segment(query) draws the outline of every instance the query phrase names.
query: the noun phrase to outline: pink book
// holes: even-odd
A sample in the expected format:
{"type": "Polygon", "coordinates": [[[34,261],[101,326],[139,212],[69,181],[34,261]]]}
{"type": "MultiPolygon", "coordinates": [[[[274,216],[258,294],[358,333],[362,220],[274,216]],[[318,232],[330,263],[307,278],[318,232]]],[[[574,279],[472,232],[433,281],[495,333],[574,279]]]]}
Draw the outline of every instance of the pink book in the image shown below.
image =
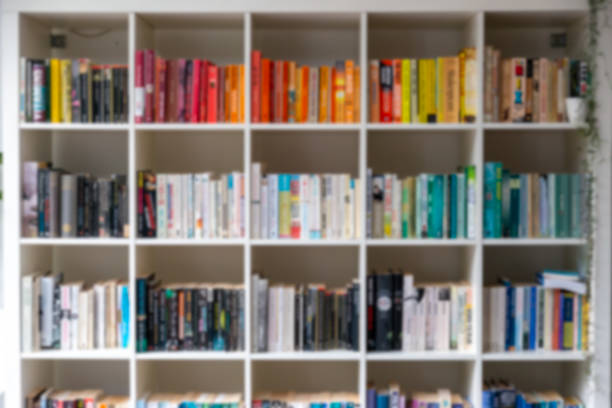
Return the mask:
{"type": "Polygon", "coordinates": [[[217,119],[218,85],[218,67],[212,64],[208,68],[208,87],[207,110],[207,122],[212,123],[216,123],[217,119]]]}
{"type": "Polygon", "coordinates": [[[178,60],[178,82],[177,87],[178,91],[177,96],[177,122],[185,122],[185,97],[186,91],[185,87],[186,83],[185,81],[186,77],[186,61],[183,57],[178,60]]]}
{"type": "Polygon", "coordinates": [[[192,63],[192,77],[191,104],[190,121],[193,123],[197,123],[199,120],[199,111],[200,103],[199,105],[200,89],[200,81],[201,61],[195,58],[192,63]]]}
{"type": "Polygon", "coordinates": [[[153,50],[149,49],[145,50],[144,63],[144,74],[145,96],[145,102],[144,119],[146,123],[152,123],[154,119],[154,94],[155,60],[155,54],[153,50]]]}
{"type": "Polygon", "coordinates": [[[144,105],[145,101],[144,78],[143,72],[144,68],[144,50],[137,50],[135,57],[135,94],[134,98],[135,108],[135,123],[142,123],[144,120],[144,105]]]}
{"type": "Polygon", "coordinates": [[[158,80],[159,87],[158,96],[157,113],[156,121],[160,123],[165,122],[166,118],[165,116],[166,108],[165,104],[166,100],[167,74],[167,65],[165,60],[161,60],[160,64],[161,64],[160,70],[158,72],[159,77],[158,80]]]}
{"type": "Polygon", "coordinates": [[[260,123],[261,92],[261,51],[252,51],[251,70],[251,82],[252,86],[251,99],[251,114],[253,123],[260,123]]]}
{"type": "Polygon", "coordinates": [[[207,116],[208,77],[208,68],[210,64],[208,60],[201,60],[200,69],[200,97],[199,101],[200,105],[199,116],[199,122],[206,122],[207,116]]]}

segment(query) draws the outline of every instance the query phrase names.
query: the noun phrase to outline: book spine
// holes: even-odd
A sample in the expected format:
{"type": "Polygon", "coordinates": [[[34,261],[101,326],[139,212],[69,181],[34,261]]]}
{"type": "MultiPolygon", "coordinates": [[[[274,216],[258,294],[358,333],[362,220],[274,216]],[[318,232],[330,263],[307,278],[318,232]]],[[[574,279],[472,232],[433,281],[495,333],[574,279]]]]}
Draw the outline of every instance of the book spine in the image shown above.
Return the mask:
{"type": "Polygon", "coordinates": [[[391,122],[393,119],[393,73],[393,60],[381,60],[379,69],[380,79],[380,122],[391,122]]]}

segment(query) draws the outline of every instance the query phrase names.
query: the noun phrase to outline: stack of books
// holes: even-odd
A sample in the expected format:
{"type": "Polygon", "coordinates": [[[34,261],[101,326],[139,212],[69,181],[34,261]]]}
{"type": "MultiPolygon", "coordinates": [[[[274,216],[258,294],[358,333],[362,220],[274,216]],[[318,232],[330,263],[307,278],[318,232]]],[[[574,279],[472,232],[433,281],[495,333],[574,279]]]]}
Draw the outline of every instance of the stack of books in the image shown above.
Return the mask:
{"type": "Polygon", "coordinates": [[[163,285],[152,275],[137,277],[136,287],[137,293],[137,352],[150,351],[203,350],[226,351],[244,350],[244,329],[245,325],[244,306],[245,298],[243,285],[234,284],[173,283],[163,285]]]}
{"type": "Polygon", "coordinates": [[[375,174],[369,168],[367,175],[367,200],[366,204],[367,214],[367,237],[372,238],[466,238],[471,239],[475,238],[476,174],[475,166],[467,166],[462,172],[454,174],[423,174],[402,178],[393,173],[375,174]]]}
{"type": "Polygon", "coordinates": [[[25,403],[25,408],[44,407],[76,407],[99,408],[129,408],[129,397],[125,396],[105,396],[102,390],[81,390],[77,391],[59,390],[51,388],[41,388],[33,391],[26,396],[25,403]]]}
{"type": "Polygon", "coordinates": [[[260,352],[315,351],[341,349],[358,351],[359,347],[359,284],[356,280],[342,289],[329,289],[323,284],[295,285],[271,285],[268,280],[255,274],[252,279],[252,294],[253,350],[260,352]]]}
{"type": "Polygon", "coordinates": [[[252,51],[251,74],[251,114],[253,123],[358,123],[360,119],[360,67],[355,65],[353,60],[338,61],[332,66],[298,66],[295,61],[275,61],[262,57],[261,51],[252,51]]]}
{"type": "Polygon", "coordinates": [[[366,408],[406,408],[410,407],[415,408],[419,407],[436,408],[471,408],[472,404],[458,394],[452,394],[450,390],[446,389],[441,389],[436,392],[415,392],[409,397],[401,391],[400,387],[397,383],[392,384],[386,389],[375,389],[372,383],[368,384],[367,395],[366,408]]]}
{"type": "Polygon", "coordinates": [[[48,349],[75,350],[115,348],[127,348],[130,342],[130,306],[129,287],[126,282],[114,280],[97,283],[88,288],[81,282],[64,282],[62,274],[47,273],[23,276],[22,281],[22,350],[26,352],[48,349]]]}
{"type": "Polygon", "coordinates": [[[135,123],[175,123],[179,122],[196,123],[200,122],[213,123],[244,123],[244,65],[219,66],[208,60],[178,58],[174,60],[168,60],[156,55],[153,49],[136,50],[135,61],[135,123]]]}
{"type": "Polygon", "coordinates": [[[360,404],[358,394],[354,393],[288,393],[284,394],[270,393],[262,393],[254,396],[252,403],[252,408],[281,407],[297,407],[310,408],[335,407],[358,408],[360,404]]]}
{"type": "Polygon", "coordinates": [[[93,65],[89,59],[38,59],[22,58],[20,62],[20,118],[22,122],[83,123],[127,123],[128,101],[128,65],[93,65]]]}
{"type": "Polygon", "coordinates": [[[22,194],[22,233],[24,237],[43,237],[47,238],[58,237],[68,238],[73,237],[127,237],[129,232],[128,192],[126,175],[113,174],[110,178],[97,178],[85,173],[71,174],[46,162],[28,161],[23,163],[22,194]]]}
{"type": "Polygon", "coordinates": [[[351,178],[350,174],[272,174],[262,175],[262,163],[253,163],[251,174],[251,229],[253,238],[272,239],[286,238],[299,239],[350,239],[360,237],[361,191],[361,180],[351,178]]]}
{"type": "Polygon", "coordinates": [[[210,393],[188,392],[190,393],[174,394],[168,393],[147,395],[139,398],[136,404],[136,408],[155,408],[178,407],[207,407],[242,408],[244,405],[241,394],[214,394],[210,393]]]}
{"type": "Polygon", "coordinates": [[[541,174],[534,173],[522,174],[512,173],[499,162],[486,162],[485,166],[484,181],[484,238],[508,237],[513,238],[580,238],[584,236],[587,207],[587,174],[559,174],[555,173],[541,174]]]}
{"type": "Polygon", "coordinates": [[[484,119],[488,122],[566,122],[568,118],[566,107],[566,97],[585,97],[590,82],[588,66],[585,61],[566,58],[551,59],[545,58],[531,58],[519,57],[502,59],[500,51],[489,45],[485,49],[484,94],[484,119]]]}
{"type": "Polygon", "coordinates": [[[367,329],[368,351],[389,351],[393,350],[410,351],[470,351],[473,347],[473,296],[471,286],[467,283],[439,283],[427,285],[415,285],[413,274],[403,274],[401,270],[389,270],[389,272],[368,275],[366,296],[368,314],[367,329]]]}
{"type": "Polygon", "coordinates": [[[577,272],[545,270],[538,275],[539,284],[514,284],[508,280],[502,280],[501,285],[486,288],[484,293],[485,329],[485,348],[493,352],[512,351],[532,351],[589,350],[589,303],[586,285],[577,272]]]}
{"type": "Polygon", "coordinates": [[[458,56],[441,57],[433,59],[391,59],[371,60],[369,66],[369,104],[369,115],[371,123],[446,123],[475,122],[477,109],[477,65],[475,48],[464,48],[458,56]]]}
{"type": "Polygon", "coordinates": [[[239,238],[244,237],[245,225],[244,205],[245,189],[244,174],[239,172],[223,174],[216,179],[212,173],[168,174],[170,173],[157,174],[149,170],[138,171],[138,236],[149,238],[187,238],[191,239],[222,238],[239,238]]]}
{"type": "Polygon", "coordinates": [[[551,407],[580,408],[586,407],[580,400],[574,397],[562,397],[557,391],[527,392],[523,392],[519,391],[511,384],[505,380],[490,380],[485,382],[483,394],[483,408],[528,408],[551,407]]]}

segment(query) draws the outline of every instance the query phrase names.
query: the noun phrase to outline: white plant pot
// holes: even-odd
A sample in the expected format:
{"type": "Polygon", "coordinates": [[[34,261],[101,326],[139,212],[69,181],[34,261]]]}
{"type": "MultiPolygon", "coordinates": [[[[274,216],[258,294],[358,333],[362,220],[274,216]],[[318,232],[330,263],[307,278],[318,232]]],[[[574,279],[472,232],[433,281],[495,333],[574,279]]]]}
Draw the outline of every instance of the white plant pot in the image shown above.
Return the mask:
{"type": "Polygon", "coordinates": [[[569,122],[573,124],[579,124],[584,123],[586,114],[586,110],[585,99],[578,97],[570,97],[566,99],[566,109],[569,122]]]}

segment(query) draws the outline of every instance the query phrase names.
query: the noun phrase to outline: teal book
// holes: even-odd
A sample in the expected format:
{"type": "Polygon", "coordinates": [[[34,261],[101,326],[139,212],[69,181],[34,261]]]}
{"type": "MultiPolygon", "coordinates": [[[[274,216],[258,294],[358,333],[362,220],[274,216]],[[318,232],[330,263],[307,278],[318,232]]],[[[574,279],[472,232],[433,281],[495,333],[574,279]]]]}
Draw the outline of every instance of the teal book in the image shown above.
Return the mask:
{"type": "Polygon", "coordinates": [[[431,175],[425,174],[421,174],[420,177],[421,180],[420,185],[420,223],[419,227],[420,231],[420,237],[424,238],[428,238],[429,222],[429,217],[428,219],[429,211],[429,183],[431,175]]]}
{"type": "Polygon", "coordinates": [[[528,174],[520,174],[520,196],[519,227],[519,231],[518,236],[521,238],[526,238],[528,235],[528,224],[529,220],[528,213],[528,196],[529,192],[528,183],[528,174]]]}
{"type": "Polygon", "coordinates": [[[510,193],[510,209],[509,232],[509,237],[513,238],[517,238],[519,235],[520,211],[520,176],[516,174],[512,174],[510,177],[509,185],[510,193]]]}
{"type": "Polygon", "coordinates": [[[485,200],[484,205],[484,238],[501,238],[501,162],[485,162],[484,185],[485,200]]]}
{"type": "Polygon", "coordinates": [[[457,239],[457,174],[451,174],[449,177],[450,180],[449,195],[450,196],[448,209],[449,217],[448,215],[449,223],[449,238],[453,239],[457,239]]]}
{"type": "Polygon", "coordinates": [[[551,172],[548,176],[548,194],[549,212],[548,210],[549,217],[549,221],[548,225],[549,229],[549,237],[553,238],[558,237],[557,232],[557,222],[558,203],[556,191],[557,187],[557,175],[551,172]]]}
{"type": "Polygon", "coordinates": [[[569,225],[569,202],[570,202],[568,190],[569,190],[569,179],[567,174],[559,174],[555,177],[557,178],[556,193],[557,208],[556,221],[556,236],[559,238],[566,238],[570,235],[568,233],[569,225]]]}
{"type": "Polygon", "coordinates": [[[434,214],[435,188],[434,189],[435,181],[435,175],[430,173],[427,177],[427,232],[426,236],[429,238],[434,238],[435,234],[434,230],[435,230],[434,214]]]}
{"type": "Polygon", "coordinates": [[[429,228],[429,237],[434,238],[443,238],[444,210],[444,183],[445,175],[433,175],[432,178],[433,183],[432,186],[433,198],[431,201],[431,209],[430,207],[431,215],[431,228],[429,228]]]}
{"type": "Polygon", "coordinates": [[[456,215],[457,228],[456,226],[457,234],[457,238],[465,238],[467,234],[466,227],[466,199],[467,201],[466,190],[465,175],[462,173],[458,173],[456,176],[457,191],[456,204],[456,209],[457,217],[456,215]]]}
{"type": "Polygon", "coordinates": [[[571,221],[570,236],[576,238],[582,237],[581,212],[581,192],[582,188],[581,183],[581,178],[580,174],[571,174],[570,177],[571,210],[571,221]]]}
{"type": "Polygon", "coordinates": [[[510,237],[510,173],[508,169],[503,169],[502,172],[502,237],[510,237]]]}
{"type": "Polygon", "coordinates": [[[387,394],[377,394],[376,403],[376,408],[390,408],[389,405],[389,395],[387,394]]]}
{"type": "Polygon", "coordinates": [[[450,209],[449,211],[450,205],[450,175],[442,175],[443,181],[442,180],[443,194],[443,205],[442,210],[443,214],[442,231],[442,238],[449,238],[450,225],[449,227],[450,219],[450,209]]]}

